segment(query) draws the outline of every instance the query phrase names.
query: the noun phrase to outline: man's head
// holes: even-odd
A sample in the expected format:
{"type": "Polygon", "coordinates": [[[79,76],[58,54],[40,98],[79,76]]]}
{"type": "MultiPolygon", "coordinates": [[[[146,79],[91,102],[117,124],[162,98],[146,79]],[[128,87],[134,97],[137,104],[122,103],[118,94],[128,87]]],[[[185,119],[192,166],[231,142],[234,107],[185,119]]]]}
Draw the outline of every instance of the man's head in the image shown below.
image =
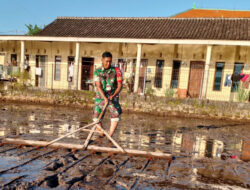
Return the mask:
{"type": "Polygon", "coordinates": [[[112,61],[112,54],[109,52],[104,52],[102,55],[102,62],[104,69],[109,69],[111,65],[112,61]]]}

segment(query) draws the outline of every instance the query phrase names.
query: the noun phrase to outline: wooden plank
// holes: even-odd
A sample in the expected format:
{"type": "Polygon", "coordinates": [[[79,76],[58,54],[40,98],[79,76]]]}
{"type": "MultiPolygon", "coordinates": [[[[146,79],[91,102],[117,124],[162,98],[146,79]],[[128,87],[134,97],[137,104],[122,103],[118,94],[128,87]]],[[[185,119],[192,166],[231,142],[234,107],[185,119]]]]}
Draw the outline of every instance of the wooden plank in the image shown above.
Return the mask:
{"type": "MultiPolygon", "coordinates": [[[[102,152],[126,154],[130,155],[148,157],[166,159],[168,159],[172,157],[172,155],[170,154],[159,152],[151,152],[138,150],[130,149],[124,149],[125,152],[124,152],[117,148],[104,147],[94,146],[96,145],[91,145],[87,147],[87,150],[90,150],[98,152],[102,152]]],[[[44,141],[27,140],[21,139],[15,138],[17,139],[11,138],[7,138],[3,140],[4,143],[9,144],[15,144],[19,145],[19,144],[23,145],[36,146],[42,147],[47,146],[48,142],[44,141]]],[[[83,145],[64,143],[55,143],[50,145],[49,146],[49,147],[54,148],[59,148],[72,149],[83,150],[84,148],[84,146],[83,145]]]]}

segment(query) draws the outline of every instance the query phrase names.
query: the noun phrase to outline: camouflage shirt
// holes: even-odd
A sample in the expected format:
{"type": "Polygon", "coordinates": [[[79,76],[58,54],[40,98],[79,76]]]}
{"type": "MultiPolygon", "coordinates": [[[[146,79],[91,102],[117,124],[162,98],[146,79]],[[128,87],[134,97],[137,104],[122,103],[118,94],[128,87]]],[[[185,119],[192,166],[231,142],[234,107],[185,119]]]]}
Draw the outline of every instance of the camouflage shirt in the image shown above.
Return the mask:
{"type": "MultiPolygon", "coordinates": [[[[100,81],[102,86],[102,89],[106,97],[110,96],[110,95],[114,94],[115,90],[117,89],[118,83],[118,82],[122,82],[122,75],[120,69],[117,67],[112,67],[112,65],[109,69],[105,69],[102,67],[95,70],[94,75],[94,80],[95,82],[100,81]]],[[[96,98],[99,99],[103,99],[98,91],[96,93],[96,98]]]]}

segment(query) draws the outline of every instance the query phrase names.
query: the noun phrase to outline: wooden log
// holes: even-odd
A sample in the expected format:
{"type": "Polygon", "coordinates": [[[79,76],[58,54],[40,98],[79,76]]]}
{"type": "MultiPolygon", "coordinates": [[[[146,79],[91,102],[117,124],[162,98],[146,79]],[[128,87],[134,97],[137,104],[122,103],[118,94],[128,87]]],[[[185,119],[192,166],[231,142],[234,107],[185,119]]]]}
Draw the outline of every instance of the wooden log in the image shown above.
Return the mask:
{"type": "MultiPolygon", "coordinates": [[[[151,157],[154,158],[168,159],[172,157],[172,155],[170,154],[159,152],[151,152],[138,150],[130,149],[125,149],[124,148],[125,152],[122,151],[117,148],[103,147],[101,147],[93,145],[89,145],[87,149],[88,150],[99,152],[117,153],[124,154],[132,155],[137,156],[141,156],[149,158],[151,157]]],[[[4,143],[9,144],[19,144],[33,146],[38,146],[42,147],[47,146],[48,142],[44,141],[27,140],[19,139],[7,138],[3,140],[4,143]]],[[[49,145],[49,147],[54,148],[74,149],[79,150],[83,150],[83,145],[74,144],[62,143],[56,143],[49,145]]]]}

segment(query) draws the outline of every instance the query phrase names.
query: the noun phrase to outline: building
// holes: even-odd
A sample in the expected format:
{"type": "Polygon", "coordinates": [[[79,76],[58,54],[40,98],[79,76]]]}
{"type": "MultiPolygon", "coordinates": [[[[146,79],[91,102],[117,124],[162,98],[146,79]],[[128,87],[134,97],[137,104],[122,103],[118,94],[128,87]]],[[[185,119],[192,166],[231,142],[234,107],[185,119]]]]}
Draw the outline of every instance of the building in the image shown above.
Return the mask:
{"type": "Polygon", "coordinates": [[[227,10],[209,9],[198,9],[194,8],[196,9],[190,9],[184,12],[174,15],[173,18],[250,18],[250,11],[232,10],[227,10]]]}
{"type": "Polygon", "coordinates": [[[18,36],[4,35],[0,36],[0,75],[6,76],[11,72],[28,69],[32,79],[31,84],[40,88],[89,90],[95,68],[101,66],[101,54],[105,51],[112,52],[115,64],[119,62],[126,79],[134,92],[142,94],[146,93],[147,89],[152,89],[157,96],[164,96],[171,90],[175,91],[173,96],[197,98],[204,98],[213,100],[232,101],[237,101],[237,88],[241,82],[235,82],[231,85],[224,85],[227,77],[235,73],[250,73],[250,18],[157,18],[110,18],[104,17],[100,18],[92,17],[59,17],[47,26],[37,36],[18,36]]]}

